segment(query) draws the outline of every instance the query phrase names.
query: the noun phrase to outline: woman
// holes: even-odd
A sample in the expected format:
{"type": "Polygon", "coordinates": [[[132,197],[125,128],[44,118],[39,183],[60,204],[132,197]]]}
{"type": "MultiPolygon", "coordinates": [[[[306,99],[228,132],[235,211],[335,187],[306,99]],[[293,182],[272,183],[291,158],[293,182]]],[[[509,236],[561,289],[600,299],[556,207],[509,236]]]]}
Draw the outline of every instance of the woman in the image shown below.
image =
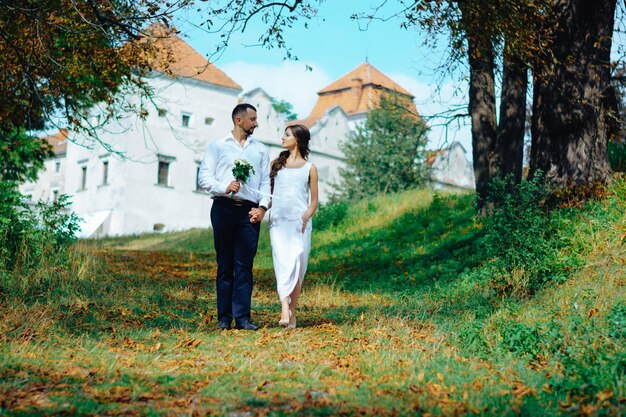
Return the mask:
{"type": "Polygon", "coordinates": [[[270,213],[270,236],[278,293],[282,308],[279,325],[286,328],[296,328],[295,310],[307,266],[312,226],[311,219],[318,206],[318,175],[316,167],[308,161],[310,134],[308,129],[302,125],[294,125],[286,127],[281,146],[286,149],[272,162],[270,175],[273,194],[270,213]]]}

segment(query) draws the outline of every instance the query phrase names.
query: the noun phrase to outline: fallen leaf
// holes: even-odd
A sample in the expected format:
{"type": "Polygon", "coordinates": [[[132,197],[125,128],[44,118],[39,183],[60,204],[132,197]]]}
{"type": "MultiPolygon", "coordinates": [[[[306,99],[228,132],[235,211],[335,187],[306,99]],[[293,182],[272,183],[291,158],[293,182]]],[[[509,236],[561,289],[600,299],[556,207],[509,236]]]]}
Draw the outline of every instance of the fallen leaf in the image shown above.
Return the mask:
{"type": "Polygon", "coordinates": [[[201,340],[190,338],[186,339],[185,339],[178,343],[176,347],[178,348],[182,348],[182,347],[190,349],[192,348],[196,348],[203,343],[201,340]]]}

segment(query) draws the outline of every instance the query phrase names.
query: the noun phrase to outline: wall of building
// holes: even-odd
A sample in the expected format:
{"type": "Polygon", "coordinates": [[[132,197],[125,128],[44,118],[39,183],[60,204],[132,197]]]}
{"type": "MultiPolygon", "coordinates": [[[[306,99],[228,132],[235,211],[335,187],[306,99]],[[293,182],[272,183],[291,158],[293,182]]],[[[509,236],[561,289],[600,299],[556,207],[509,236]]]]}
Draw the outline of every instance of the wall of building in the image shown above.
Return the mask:
{"type": "MultiPolygon", "coordinates": [[[[209,227],[211,200],[207,194],[196,190],[197,169],[209,142],[223,138],[232,129],[231,112],[237,101],[238,91],[188,79],[173,79],[162,76],[149,79],[154,92],[153,105],[148,107],[149,113],[145,120],[129,117],[103,127],[99,139],[123,155],[110,152],[99,144],[91,150],[80,146],[80,138],[68,147],[68,173],[66,187],[69,193],[75,193],[73,208],[76,213],[90,221],[102,223],[96,228],[96,235],[122,235],[161,231],[182,230],[197,227],[209,227]],[[159,161],[168,164],[166,182],[159,184],[159,161]],[[102,184],[102,168],[104,160],[109,162],[108,184],[102,184]],[[82,190],[82,166],[87,168],[87,186],[82,190]]],[[[88,232],[96,225],[89,225],[88,232]]]]}
{"type": "Polygon", "coordinates": [[[349,140],[354,134],[354,129],[355,121],[348,117],[338,106],[329,110],[322,119],[311,128],[312,137],[311,142],[311,152],[310,161],[315,164],[318,169],[319,180],[320,200],[323,203],[328,202],[334,194],[337,194],[336,186],[340,183],[341,179],[339,169],[345,167],[343,152],[341,150],[341,144],[345,141],[349,140]]]}
{"type": "Polygon", "coordinates": [[[27,182],[20,185],[19,189],[22,194],[32,201],[46,200],[51,201],[55,200],[55,195],[59,195],[65,193],[65,180],[66,161],[65,154],[58,154],[53,158],[49,159],[44,162],[44,167],[40,172],[37,181],[33,182],[27,182]]]}
{"type": "Polygon", "coordinates": [[[475,185],[473,168],[471,164],[468,160],[464,148],[458,142],[454,142],[447,151],[441,152],[436,156],[431,168],[431,181],[436,189],[443,186],[450,186],[459,188],[474,189],[475,185]]]}
{"type": "MultiPolygon", "coordinates": [[[[340,181],[339,168],[344,166],[343,155],[339,144],[351,136],[358,120],[349,118],[338,106],[329,110],[322,119],[310,129],[311,135],[309,160],[317,166],[319,177],[319,198],[322,203],[328,202],[335,190],[334,185],[340,181]]],[[[269,147],[271,160],[275,159],[283,149],[281,145],[281,141],[287,122],[282,114],[277,113],[272,107],[271,102],[272,98],[261,89],[257,89],[243,96],[243,101],[250,103],[256,107],[259,120],[259,127],[255,130],[254,137],[261,141],[269,147]]]]}

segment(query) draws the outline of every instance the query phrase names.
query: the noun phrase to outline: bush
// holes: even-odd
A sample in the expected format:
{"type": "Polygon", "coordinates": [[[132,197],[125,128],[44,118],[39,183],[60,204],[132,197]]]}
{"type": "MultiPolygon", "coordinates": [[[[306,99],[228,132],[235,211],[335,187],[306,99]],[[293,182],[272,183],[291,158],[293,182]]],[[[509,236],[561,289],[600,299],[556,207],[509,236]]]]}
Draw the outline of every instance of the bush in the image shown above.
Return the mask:
{"type": "Polygon", "coordinates": [[[31,270],[39,268],[44,263],[63,263],[68,249],[74,241],[76,232],[81,229],[78,224],[80,220],[76,214],[68,212],[69,200],[66,195],[61,195],[57,202],[49,203],[41,201],[33,207],[26,204],[13,183],[1,183],[0,188],[0,271],[7,273],[24,274],[31,270]]]}
{"type": "Polygon", "coordinates": [[[541,343],[543,336],[540,332],[541,328],[537,325],[530,326],[521,322],[511,321],[503,323],[500,327],[500,335],[502,338],[502,346],[508,351],[520,356],[527,354],[534,357],[541,352],[541,343]]]}
{"type": "Polygon", "coordinates": [[[609,141],[607,150],[609,159],[610,165],[613,171],[620,172],[626,172],[626,143],[617,143],[609,141]]]}
{"type": "Polygon", "coordinates": [[[6,182],[0,182],[0,270],[12,270],[21,244],[21,238],[25,233],[24,213],[27,208],[22,201],[22,196],[17,190],[14,183],[6,182]]]}
{"type": "Polygon", "coordinates": [[[345,218],[348,212],[348,204],[345,202],[335,202],[333,203],[321,204],[315,216],[314,221],[315,228],[319,230],[325,230],[339,225],[345,218]]]}
{"type": "Polygon", "coordinates": [[[494,179],[490,185],[488,201],[488,212],[484,224],[485,235],[482,242],[487,255],[492,261],[499,272],[492,280],[501,292],[516,296],[524,296],[534,292],[545,282],[562,276],[563,269],[557,258],[558,248],[556,230],[550,219],[542,210],[542,203],[547,194],[540,172],[531,180],[524,180],[518,185],[513,184],[512,177],[494,179]]]}

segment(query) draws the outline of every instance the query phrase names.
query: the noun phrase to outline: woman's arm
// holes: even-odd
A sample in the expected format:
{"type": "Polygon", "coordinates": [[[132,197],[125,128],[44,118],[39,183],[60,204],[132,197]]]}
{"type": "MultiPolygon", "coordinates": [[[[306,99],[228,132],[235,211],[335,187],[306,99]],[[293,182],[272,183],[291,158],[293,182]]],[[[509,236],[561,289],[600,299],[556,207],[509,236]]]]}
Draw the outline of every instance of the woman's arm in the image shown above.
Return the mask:
{"type": "Polygon", "coordinates": [[[309,177],[310,197],[310,203],[302,218],[303,222],[302,228],[302,232],[304,232],[307,224],[310,219],[316,211],[318,207],[318,198],[319,194],[318,189],[318,174],[316,166],[312,165],[310,169],[309,177]]]}

